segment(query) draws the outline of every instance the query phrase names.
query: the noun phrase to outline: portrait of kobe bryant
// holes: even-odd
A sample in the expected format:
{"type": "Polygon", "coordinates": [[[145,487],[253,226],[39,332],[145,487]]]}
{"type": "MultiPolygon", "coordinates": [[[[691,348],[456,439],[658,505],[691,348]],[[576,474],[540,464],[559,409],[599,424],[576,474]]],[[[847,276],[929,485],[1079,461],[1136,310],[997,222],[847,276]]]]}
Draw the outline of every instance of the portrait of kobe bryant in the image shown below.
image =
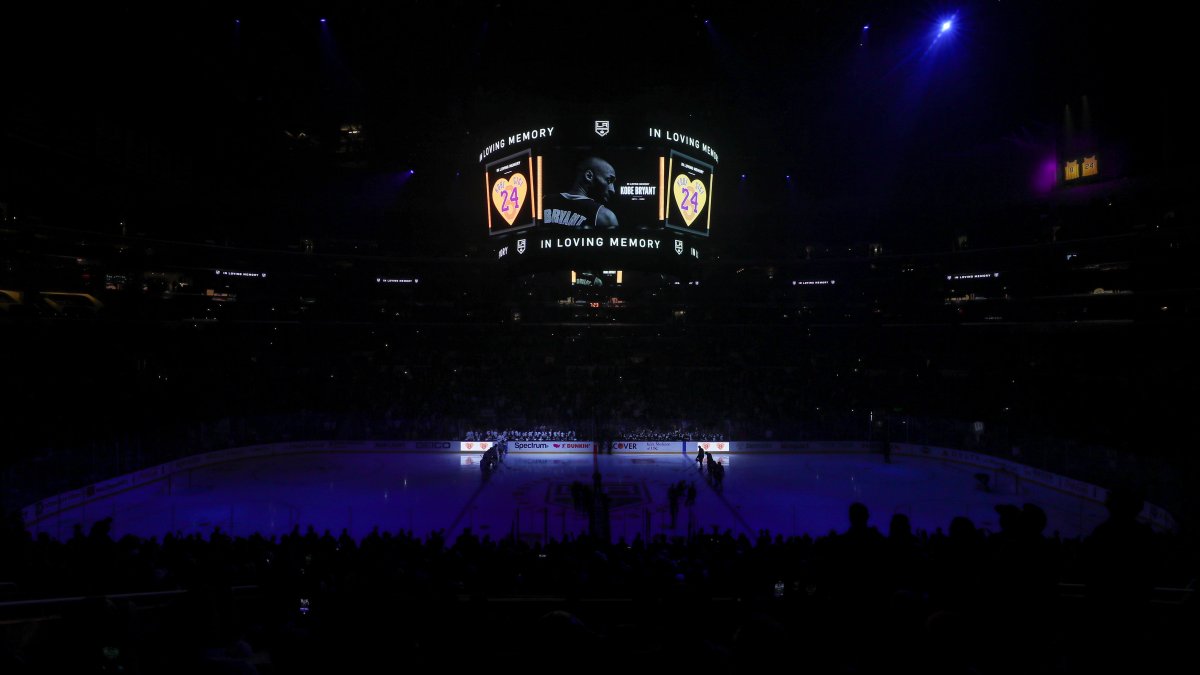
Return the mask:
{"type": "Polygon", "coordinates": [[[609,206],[616,194],[616,173],[614,167],[604,159],[594,156],[587,156],[576,164],[571,185],[567,191],[548,194],[543,198],[543,219],[545,223],[559,225],[575,229],[600,229],[610,230],[618,228],[618,219],[609,206]]]}

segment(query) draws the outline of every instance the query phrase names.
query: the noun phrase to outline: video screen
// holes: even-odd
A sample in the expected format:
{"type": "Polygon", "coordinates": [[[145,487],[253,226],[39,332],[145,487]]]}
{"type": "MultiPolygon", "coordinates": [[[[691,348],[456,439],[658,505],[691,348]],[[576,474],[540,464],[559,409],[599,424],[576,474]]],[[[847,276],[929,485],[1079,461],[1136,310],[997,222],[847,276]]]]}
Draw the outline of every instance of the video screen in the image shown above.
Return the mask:
{"type": "Polygon", "coordinates": [[[571,286],[576,286],[600,288],[604,287],[613,288],[623,285],[624,279],[624,274],[622,270],[603,270],[599,271],[585,270],[572,270],[570,278],[571,286]]]}
{"type": "Polygon", "coordinates": [[[666,174],[670,177],[670,197],[667,201],[665,223],[666,227],[703,236],[708,236],[711,223],[711,215],[713,179],[713,169],[712,165],[679,152],[671,151],[666,174]]]}
{"type": "Polygon", "coordinates": [[[559,155],[540,158],[544,171],[540,174],[538,219],[547,230],[568,231],[598,230],[610,233],[662,228],[662,179],[661,158],[644,150],[613,149],[602,151],[589,150],[565,151],[559,155]]]}
{"type": "MultiPolygon", "coordinates": [[[[703,240],[711,233],[717,151],[699,136],[652,124],[605,119],[579,119],[529,126],[518,132],[492,132],[478,158],[483,169],[488,231],[495,239],[496,257],[506,265],[528,269],[589,270],[622,268],[679,271],[704,258],[703,240]]],[[[579,285],[607,285],[607,280],[595,275],[575,279],[579,285]]]]}
{"type": "Polygon", "coordinates": [[[496,234],[517,231],[535,226],[533,203],[533,193],[534,169],[530,150],[526,150],[486,164],[485,173],[485,188],[487,193],[489,233],[496,234]]]}

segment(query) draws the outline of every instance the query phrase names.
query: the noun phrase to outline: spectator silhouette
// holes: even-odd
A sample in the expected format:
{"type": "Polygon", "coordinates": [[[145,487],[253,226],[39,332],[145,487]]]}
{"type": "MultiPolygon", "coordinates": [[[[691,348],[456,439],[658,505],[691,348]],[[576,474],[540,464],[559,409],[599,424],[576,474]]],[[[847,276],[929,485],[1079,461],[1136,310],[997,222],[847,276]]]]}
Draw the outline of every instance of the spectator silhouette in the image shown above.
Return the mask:
{"type": "MultiPolygon", "coordinates": [[[[834,603],[830,609],[832,622],[840,636],[876,634],[883,628],[883,605],[886,600],[886,540],[876,527],[869,525],[869,511],[866,505],[856,501],[849,508],[849,529],[834,536],[827,574],[830,584],[830,598],[834,603]]],[[[874,656],[858,649],[847,653],[853,669],[872,669],[868,663],[874,656]]]]}
{"type": "Polygon", "coordinates": [[[1050,608],[1057,578],[1056,562],[1046,549],[1046,543],[1041,533],[1046,523],[1045,513],[1037,506],[1027,503],[1022,509],[1009,503],[995,506],[999,519],[1000,531],[987,539],[987,609],[979,614],[989,625],[987,632],[994,640],[1006,646],[996,657],[1006,670],[1019,669],[1022,664],[1035,660],[1048,645],[1044,637],[1052,627],[1044,622],[1050,608]]]}
{"type": "Polygon", "coordinates": [[[681,497],[681,489],[679,484],[672,484],[668,489],[668,497],[671,519],[671,529],[676,527],[679,508],[679,504],[681,497]]]}
{"type": "Polygon", "coordinates": [[[886,545],[888,568],[894,589],[911,589],[916,587],[919,582],[917,570],[919,558],[918,551],[919,542],[912,532],[910,520],[906,514],[896,513],[891,518],[886,545]]]}
{"type": "Polygon", "coordinates": [[[869,510],[865,505],[859,502],[854,502],[849,508],[850,527],[843,535],[845,541],[849,544],[873,547],[877,549],[882,545],[883,536],[875,527],[868,524],[869,518],[869,510]]]}
{"type": "Polygon", "coordinates": [[[958,516],[952,519],[948,535],[938,541],[936,546],[931,552],[934,557],[933,577],[931,581],[931,600],[936,607],[965,613],[979,606],[983,577],[980,572],[985,569],[986,556],[981,535],[971,520],[963,516],[958,516]]]}
{"type": "Polygon", "coordinates": [[[1096,661],[1084,667],[1121,669],[1128,672],[1150,655],[1147,608],[1153,587],[1152,562],[1155,558],[1155,538],[1151,528],[1137,519],[1145,500],[1139,490],[1120,487],[1110,490],[1105,504],[1110,516],[1083,542],[1081,561],[1092,609],[1090,616],[1097,647],[1088,656],[1096,661]]]}
{"type": "Polygon", "coordinates": [[[1144,500],[1138,492],[1124,488],[1118,488],[1109,492],[1105,505],[1109,513],[1108,519],[1101,523],[1084,542],[1083,559],[1090,596],[1099,604],[1114,607],[1132,608],[1147,601],[1152,587],[1150,562],[1154,541],[1152,529],[1137,520],[1144,500]]]}
{"type": "Polygon", "coordinates": [[[880,565],[884,558],[885,538],[875,527],[869,525],[869,511],[863,503],[855,502],[849,508],[850,527],[843,533],[836,536],[830,575],[837,593],[846,602],[846,609],[856,609],[882,590],[884,578],[880,565]]]}

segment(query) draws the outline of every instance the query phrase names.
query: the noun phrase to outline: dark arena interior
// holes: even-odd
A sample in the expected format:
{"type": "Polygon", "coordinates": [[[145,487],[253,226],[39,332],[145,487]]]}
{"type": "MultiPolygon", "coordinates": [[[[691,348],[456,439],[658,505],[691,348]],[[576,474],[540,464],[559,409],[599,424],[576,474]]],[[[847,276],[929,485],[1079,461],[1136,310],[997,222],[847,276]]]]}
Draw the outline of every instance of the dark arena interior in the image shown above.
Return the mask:
{"type": "Polygon", "coordinates": [[[0,487],[0,673],[331,673],[523,667],[567,673],[680,668],[717,673],[1158,673],[1188,659],[1196,633],[1199,268],[1197,198],[1189,168],[1197,125],[1186,114],[1187,21],[1173,10],[1080,3],[811,1],[755,7],[709,2],[597,4],[577,7],[495,2],[54,6],[10,2],[1,13],[3,139],[0,143],[0,487]]]}

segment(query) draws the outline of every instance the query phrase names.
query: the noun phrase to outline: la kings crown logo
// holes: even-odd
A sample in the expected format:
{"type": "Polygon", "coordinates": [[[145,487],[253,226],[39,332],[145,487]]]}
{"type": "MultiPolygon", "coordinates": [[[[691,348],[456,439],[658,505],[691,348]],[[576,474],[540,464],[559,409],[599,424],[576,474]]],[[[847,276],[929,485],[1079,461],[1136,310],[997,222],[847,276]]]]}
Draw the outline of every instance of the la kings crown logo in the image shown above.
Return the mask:
{"type": "Polygon", "coordinates": [[[609,132],[610,128],[610,121],[604,121],[596,120],[595,123],[595,131],[598,135],[602,137],[606,136],[609,132]]]}

